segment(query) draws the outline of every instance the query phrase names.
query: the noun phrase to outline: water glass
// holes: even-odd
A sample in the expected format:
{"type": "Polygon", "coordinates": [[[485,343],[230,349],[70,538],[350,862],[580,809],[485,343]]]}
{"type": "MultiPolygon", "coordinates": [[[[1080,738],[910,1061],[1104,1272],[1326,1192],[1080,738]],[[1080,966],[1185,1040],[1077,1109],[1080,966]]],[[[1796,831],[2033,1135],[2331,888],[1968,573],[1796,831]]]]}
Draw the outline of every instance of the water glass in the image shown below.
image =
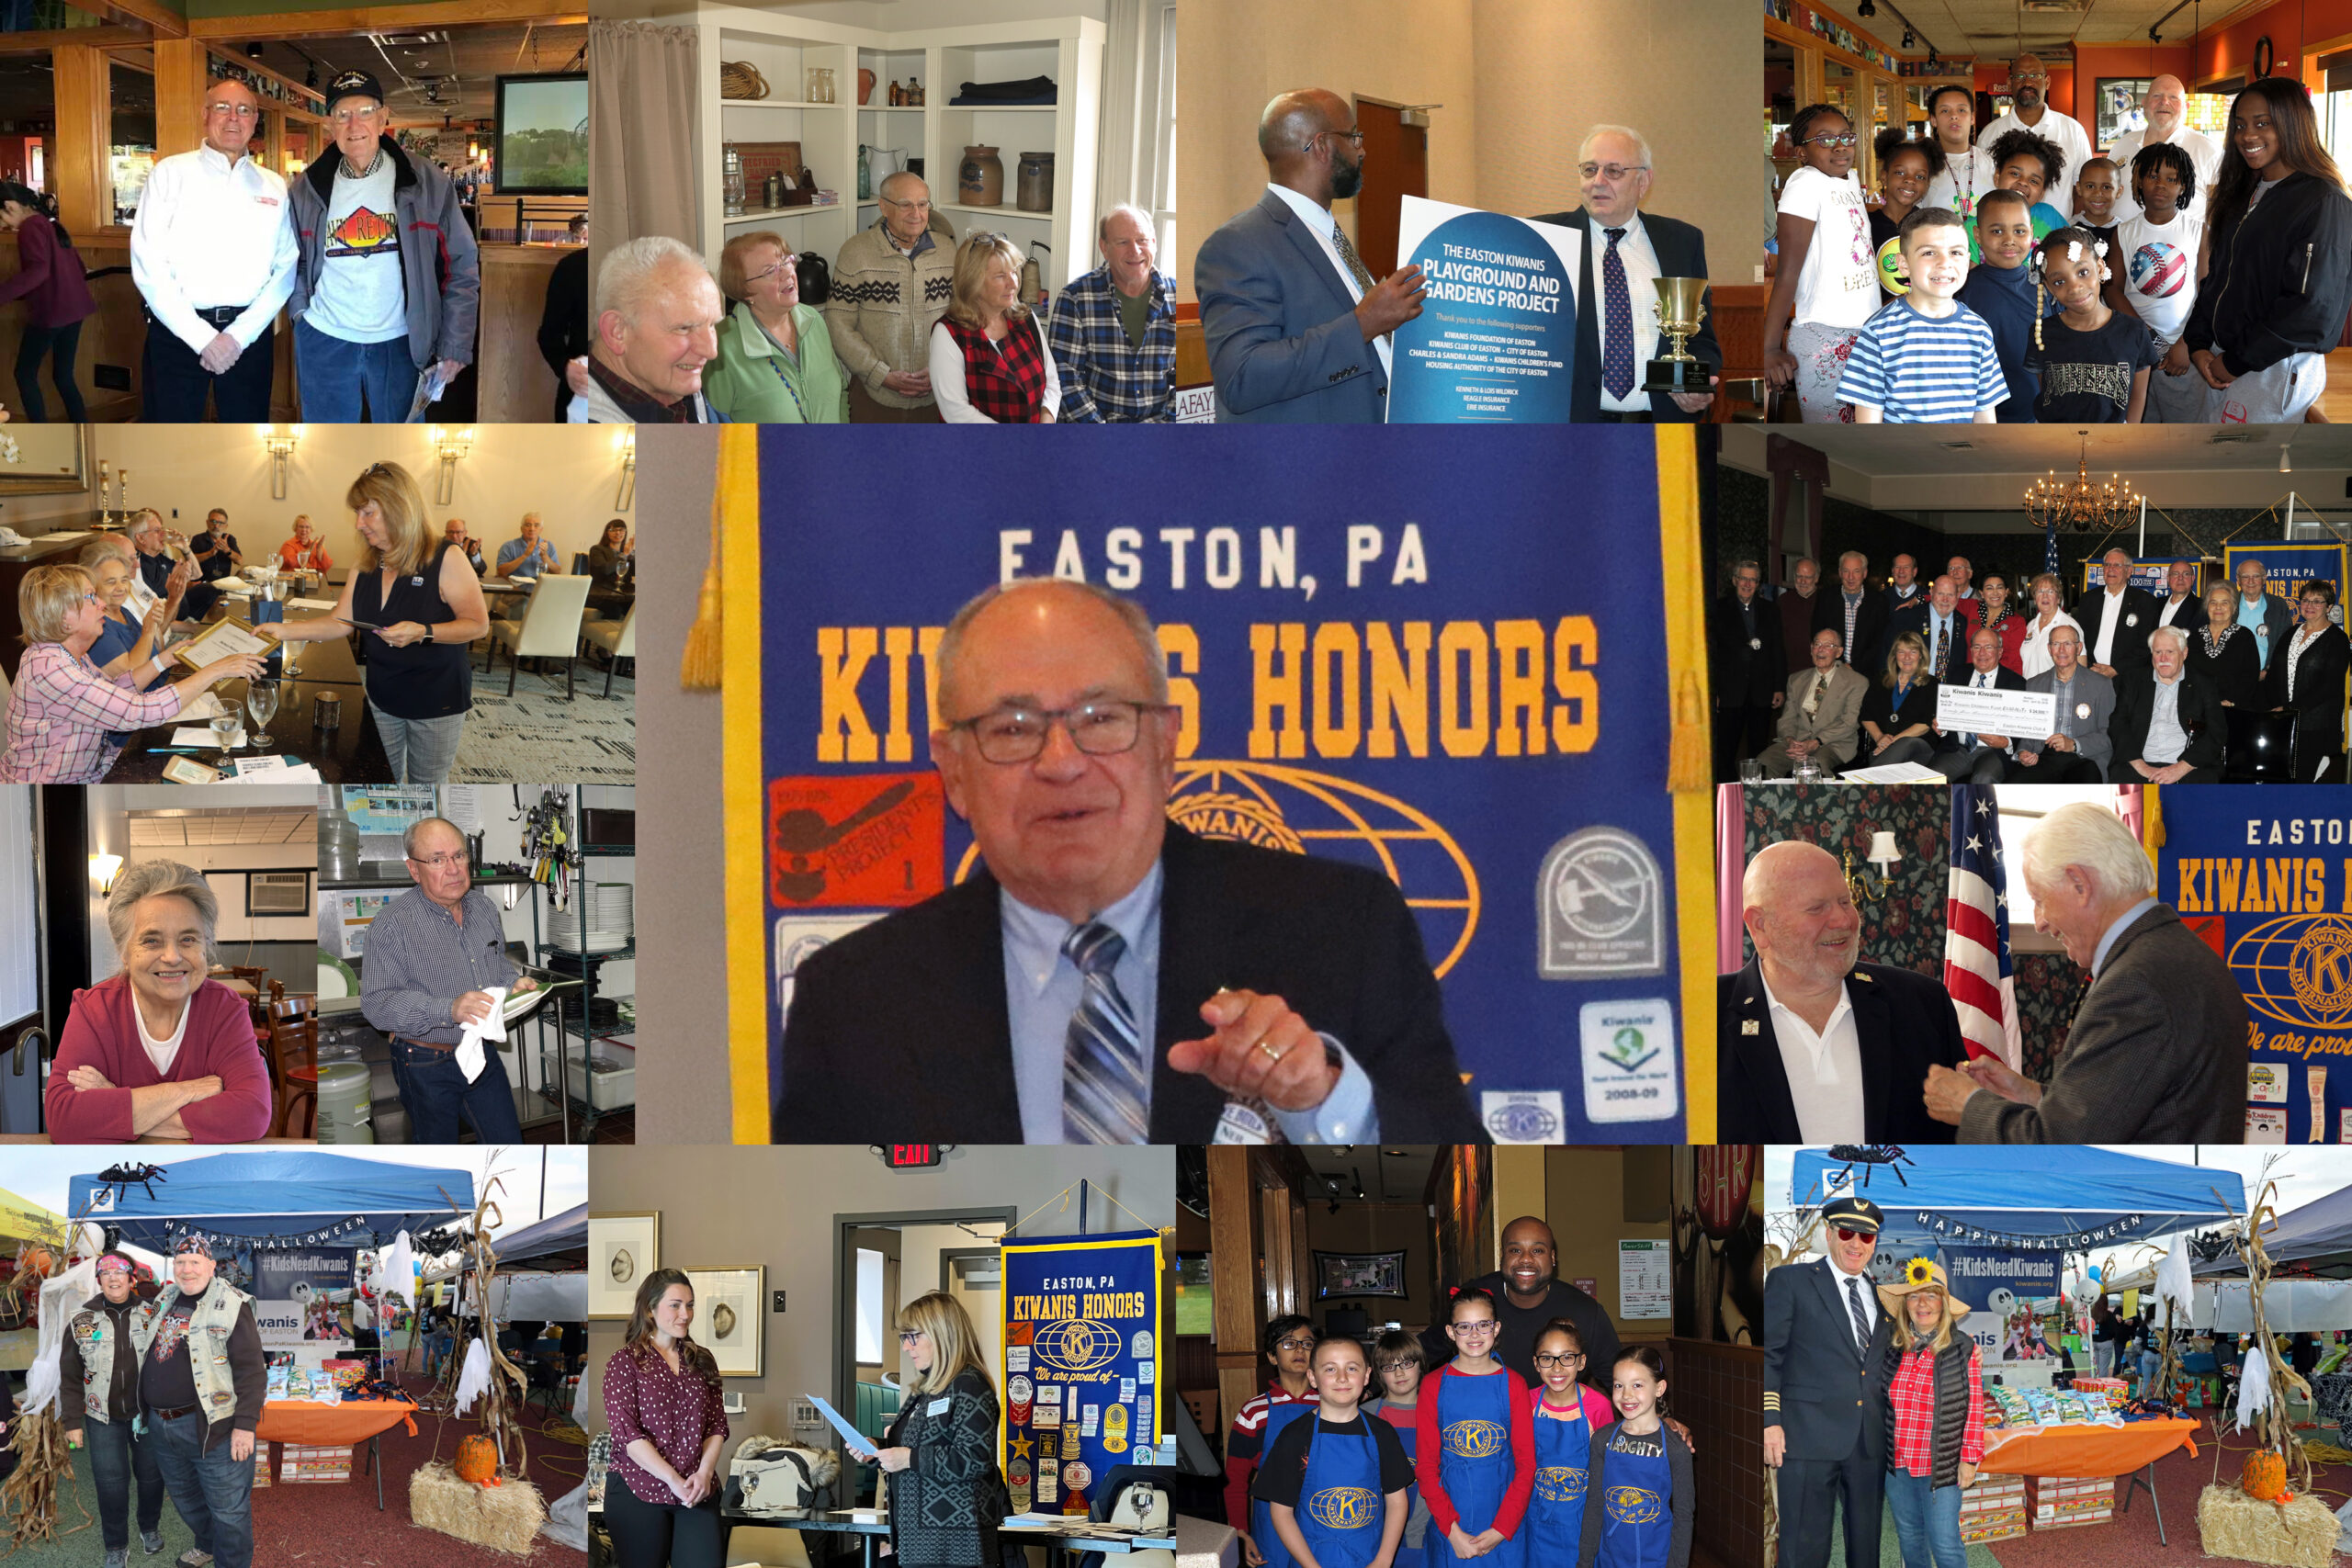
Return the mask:
{"type": "Polygon", "coordinates": [[[258,678],[248,682],[245,701],[247,709],[257,724],[257,731],[251,740],[255,749],[265,752],[274,750],[275,743],[267,729],[268,723],[277,710],[279,703],[278,682],[258,678]]]}
{"type": "Polygon", "coordinates": [[[221,753],[217,765],[225,769],[231,761],[232,742],[240,726],[240,721],[234,711],[227,711],[209,722],[221,753]]]}
{"type": "Polygon", "coordinates": [[[1741,761],[1739,767],[1740,781],[1745,784],[1761,783],[1763,776],[1763,773],[1759,760],[1753,758],[1748,758],[1741,761]]]}

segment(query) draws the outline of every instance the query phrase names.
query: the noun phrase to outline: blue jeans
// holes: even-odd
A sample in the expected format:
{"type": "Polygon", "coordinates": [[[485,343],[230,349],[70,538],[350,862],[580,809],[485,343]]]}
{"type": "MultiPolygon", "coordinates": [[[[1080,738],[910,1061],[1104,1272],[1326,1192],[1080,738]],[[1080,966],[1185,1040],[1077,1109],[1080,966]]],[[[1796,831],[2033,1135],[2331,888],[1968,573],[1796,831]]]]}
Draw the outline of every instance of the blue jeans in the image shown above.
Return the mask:
{"type": "Polygon", "coordinates": [[[156,1440],[152,1433],[143,1437],[134,1434],[130,1422],[89,1420],[84,1426],[85,1440],[98,1496],[103,1541],[107,1550],[126,1550],[130,1543],[130,1495],[134,1474],[138,1483],[138,1529],[142,1536],[158,1530],[166,1487],[156,1457],[156,1440]]]}
{"type": "Polygon", "coordinates": [[[522,1135],[510,1086],[499,1052],[486,1045],[484,1069],[471,1084],[467,1083],[452,1051],[438,1051],[394,1041],[391,1044],[391,1063],[400,1097],[410,1122],[410,1144],[454,1145],[458,1142],[460,1111],[473,1126],[478,1144],[519,1143],[522,1135]]]}
{"type": "Polygon", "coordinates": [[[177,1512],[191,1529],[196,1549],[211,1554],[217,1568],[252,1568],[254,1540],[250,1496],[255,1464],[251,1455],[242,1461],[231,1458],[232,1436],[225,1428],[207,1449],[208,1422],[200,1409],[166,1421],[149,1415],[145,1421],[160,1470],[177,1512]]]}
{"type": "Polygon", "coordinates": [[[1898,1470],[1886,1474],[1885,1495],[1894,1520],[1904,1568],[1965,1568],[1965,1549],[1960,1534],[1959,1518],[1963,1489],[1956,1484],[1931,1488],[1930,1478],[1915,1476],[1898,1470]]]}
{"type": "Polygon", "coordinates": [[[353,423],[363,422],[362,397],[366,400],[366,418],[375,423],[405,423],[418,378],[406,335],[374,344],[355,344],[316,330],[304,318],[295,322],[295,346],[302,416],[308,423],[353,423]]]}
{"type": "Polygon", "coordinates": [[[368,705],[395,781],[415,785],[444,784],[454,766],[466,716],[462,713],[427,719],[405,719],[390,715],[371,701],[368,705]]]}

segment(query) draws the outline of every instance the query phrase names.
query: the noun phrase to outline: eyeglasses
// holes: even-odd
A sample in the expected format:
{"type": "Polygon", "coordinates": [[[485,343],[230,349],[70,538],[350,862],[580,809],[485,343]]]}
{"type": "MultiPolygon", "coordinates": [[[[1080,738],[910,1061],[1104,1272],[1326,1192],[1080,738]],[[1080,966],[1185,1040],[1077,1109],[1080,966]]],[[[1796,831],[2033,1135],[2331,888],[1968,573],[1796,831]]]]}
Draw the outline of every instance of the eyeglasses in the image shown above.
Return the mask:
{"type": "Polygon", "coordinates": [[[1382,1361],[1376,1365],[1375,1370],[1384,1375],[1387,1372],[1409,1368],[1418,1371],[1422,1370],[1419,1361],[1408,1359],[1382,1361]]]}
{"type": "Polygon", "coordinates": [[[1588,180],[1600,175],[1612,183],[1623,179],[1629,173],[1646,171],[1650,165],[1627,165],[1612,163],[1604,164],[1586,161],[1577,166],[1580,176],[1588,180]]]}
{"type": "Polygon", "coordinates": [[[1455,1323],[1449,1325],[1450,1332],[1457,1337],[1477,1337],[1498,1332],[1498,1325],[1493,1318],[1463,1323],[1455,1323]]]}
{"type": "Polygon", "coordinates": [[[1840,1226],[1834,1229],[1834,1233],[1838,1239],[1850,1242],[1860,1239],[1874,1239],[1876,1233],[1840,1226]]]}
{"type": "Polygon", "coordinates": [[[1061,710],[1037,710],[1016,707],[1001,708],[949,726],[971,732],[984,760],[1001,764],[1026,762],[1041,754],[1053,725],[1060,723],[1080,752],[1095,756],[1116,755],[1131,750],[1139,738],[1141,715],[1168,711],[1169,705],[1101,699],[1061,710]]]}
{"type": "Polygon", "coordinates": [[[371,120],[379,117],[382,111],[379,107],[361,108],[340,108],[333,112],[331,118],[339,124],[346,124],[363,120],[371,120]]]}
{"type": "MultiPolygon", "coordinates": [[[[1344,131],[1331,130],[1317,133],[1317,138],[1324,136],[1331,136],[1350,140],[1360,151],[1364,141],[1364,133],[1360,130],[1344,131]]],[[[1317,138],[1310,138],[1310,143],[1317,138]]]]}
{"type": "Polygon", "coordinates": [[[255,107],[225,102],[216,102],[208,106],[208,113],[241,119],[257,119],[259,111],[255,107]]]}
{"type": "Polygon", "coordinates": [[[430,857],[406,857],[413,863],[437,869],[454,869],[468,864],[469,856],[463,852],[452,852],[430,857]]]}
{"type": "Polygon", "coordinates": [[[1803,139],[1807,142],[1815,142],[1830,147],[1850,147],[1856,145],[1859,140],[1857,135],[1850,132],[1839,134],[1825,133],[1803,139]]]}
{"type": "Polygon", "coordinates": [[[1537,1354],[1533,1359],[1535,1365],[1540,1368],[1567,1369],[1581,1364],[1585,1358],[1580,1354],[1569,1353],[1555,1355],[1537,1354]]]}
{"type": "Polygon", "coordinates": [[[752,276],[747,281],[755,285],[787,269],[797,270],[798,256],[786,254],[775,264],[752,276]]]}
{"type": "Polygon", "coordinates": [[[931,202],[927,199],[913,201],[902,201],[886,197],[877,197],[877,200],[884,205],[895,208],[911,209],[926,213],[931,209],[931,202]]]}
{"type": "Polygon", "coordinates": [[[1310,1337],[1293,1337],[1275,1342],[1274,1349],[1279,1350],[1306,1352],[1313,1350],[1315,1340],[1310,1337]]]}
{"type": "Polygon", "coordinates": [[[899,1342],[902,1345],[908,1345],[925,1337],[925,1331],[915,1329],[911,1330],[900,1330],[898,1335],[899,1342]]]}

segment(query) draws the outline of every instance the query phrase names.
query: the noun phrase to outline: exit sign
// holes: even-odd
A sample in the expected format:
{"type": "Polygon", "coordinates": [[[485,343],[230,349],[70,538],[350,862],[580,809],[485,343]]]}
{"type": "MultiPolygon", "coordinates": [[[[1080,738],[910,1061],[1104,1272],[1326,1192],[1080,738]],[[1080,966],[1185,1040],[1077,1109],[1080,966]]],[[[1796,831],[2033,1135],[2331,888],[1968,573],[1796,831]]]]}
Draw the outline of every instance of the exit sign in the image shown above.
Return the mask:
{"type": "Polygon", "coordinates": [[[876,1145],[876,1150],[888,1167],[896,1169],[930,1168],[941,1164],[945,1145],[934,1144],[876,1145]]]}

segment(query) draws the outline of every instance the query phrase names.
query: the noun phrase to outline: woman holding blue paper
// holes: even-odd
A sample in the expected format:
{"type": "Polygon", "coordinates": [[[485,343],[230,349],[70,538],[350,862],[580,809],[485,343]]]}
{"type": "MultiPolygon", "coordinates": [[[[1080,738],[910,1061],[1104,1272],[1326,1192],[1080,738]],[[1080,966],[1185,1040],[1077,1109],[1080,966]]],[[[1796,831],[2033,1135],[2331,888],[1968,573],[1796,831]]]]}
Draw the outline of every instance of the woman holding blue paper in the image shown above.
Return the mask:
{"type": "Polygon", "coordinates": [[[876,1460],[889,1477],[888,1498],[894,1558],[906,1568],[999,1568],[998,1523],[1011,1512],[1010,1493],[997,1462],[998,1402],[973,1325],[958,1302],[936,1291],[914,1300],[900,1311],[899,1336],[904,1367],[902,1404],[876,1460]]]}
{"type": "Polygon", "coordinates": [[[695,1314],[693,1288],[683,1270],[658,1268],[647,1276],[637,1292],[623,1347],[609,1359],[604,1375],[605,1406],[614,1453],[605,1488],[605,1518],[614,1543],[616,1568],[721,1568],[724,1559],[718,1514],[720,1488],[715,1480],[718,1453],[729,1433],[715,1358],[690,1335],[695,1314]]]}

